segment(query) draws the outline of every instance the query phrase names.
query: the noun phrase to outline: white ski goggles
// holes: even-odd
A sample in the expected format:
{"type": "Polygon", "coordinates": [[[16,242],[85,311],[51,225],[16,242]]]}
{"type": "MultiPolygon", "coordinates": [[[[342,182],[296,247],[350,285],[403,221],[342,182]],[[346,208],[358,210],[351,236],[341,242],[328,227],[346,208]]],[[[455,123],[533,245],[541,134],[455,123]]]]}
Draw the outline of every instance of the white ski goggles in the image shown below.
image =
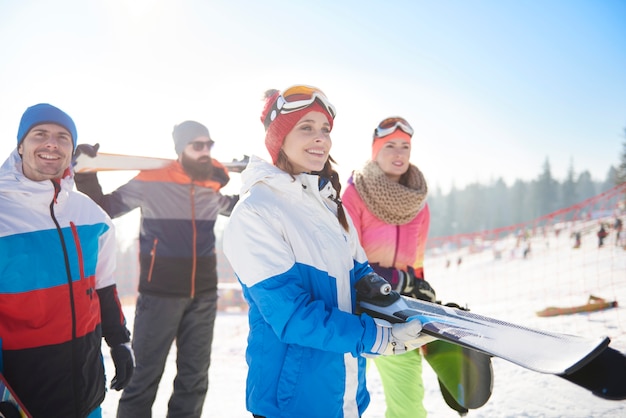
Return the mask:
{"type": "Polygon", "coordinates": [[[403,118],[399,117],[391,117],[383,120],[376,128],[373,135],[374,139],[381,138],[390,135],[398,129],[400,129],[412,137],[414,131],[410,124],[403,118]]]}
{"type": "Polygon", "coordinates": [[[317,100],[326,110],[334,120],[336,115],[336,111],[334,107],[328,100],[324,93],[320,90],[314,87],[305,85],[298,85],[289,88],[282,93],[277,99],[272,108],[268,113],[264,121],[265,130],[267,130],[272,121],[275,120],[279,113],[286,114],[303,109],[311,105],[317,100]]]}

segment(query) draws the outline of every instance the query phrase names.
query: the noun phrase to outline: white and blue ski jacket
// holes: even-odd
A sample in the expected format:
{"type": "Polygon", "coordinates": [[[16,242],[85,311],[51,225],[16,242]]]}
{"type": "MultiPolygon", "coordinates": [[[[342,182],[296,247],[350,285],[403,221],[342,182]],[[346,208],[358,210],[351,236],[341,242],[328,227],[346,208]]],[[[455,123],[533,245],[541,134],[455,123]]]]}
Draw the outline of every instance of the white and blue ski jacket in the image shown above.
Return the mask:
{"type": "Polygon", "coordinates": [[[242,286],[249,308],[249,333],[246,359],[249,367],[247,382],[247,408],[252,413],[268,417],[359,417],[370,403],[365,384],[365,358],[360,355],[371,349],[376,338],[376,327],[372,317],[354,314],[356,305],[355,282],[372,271],[350,220],[350,233],[344,230],[336,216],[337,207],[332,199],[336,193],[329,183],[319,191],[317,175],[302,174],[292,177],[276,167],[254,156],[242,176],[242,199],[235,208],[224,233],[224,250],[242,286]]]}
{"type": "Polygon", "coordinates": [[[0,169],[0,338],[2,345],[0,353],[3,374],[32,416],[84,417],[96,408],[105,398],[105,381],[101,342],[103,335],[110,347],[130,341],[115,284],[115,235],[112,221],[93,201],[83,194],[72,190],[74,183],[69,167],[60,180],[32,181],[23,175],[21,158],[15,149],[0,169]]]}

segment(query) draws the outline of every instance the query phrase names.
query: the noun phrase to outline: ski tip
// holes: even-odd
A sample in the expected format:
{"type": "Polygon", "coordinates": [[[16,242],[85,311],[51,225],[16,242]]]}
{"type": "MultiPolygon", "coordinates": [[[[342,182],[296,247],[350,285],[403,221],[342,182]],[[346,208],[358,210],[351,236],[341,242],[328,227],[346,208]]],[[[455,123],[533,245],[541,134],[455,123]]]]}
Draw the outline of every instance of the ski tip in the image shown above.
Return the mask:
{"type": "Polygon", "coordinates": [[[601,355],[608,347],[610,343],[610,337],[603,337],[592,351],[591,351],[583,358],[575,364],[571,366],[566,370],[565,370],[564,374],[569,375],[576,372],[585,367],[589,364],[595,359],[601,356],[601,355]]]}
{"type": "Polygon", "coordinates": [[[603,399],[615,401],[626,400],[626,356],[622,353],[609,347],[589,363],[579,370],[569,375],[560,376],[567,380],[584,388],[589,390],[594,395],[603,399]]]}
{"type": "Polygon", "coordinates": [[[626,400],[626,389],[622,389],[616,392],[608,389],[609,388],[603,388],[603,389],[591,392],[592,394],[599,397],[603,399],[609,400],[616,401],[626,400]]]}

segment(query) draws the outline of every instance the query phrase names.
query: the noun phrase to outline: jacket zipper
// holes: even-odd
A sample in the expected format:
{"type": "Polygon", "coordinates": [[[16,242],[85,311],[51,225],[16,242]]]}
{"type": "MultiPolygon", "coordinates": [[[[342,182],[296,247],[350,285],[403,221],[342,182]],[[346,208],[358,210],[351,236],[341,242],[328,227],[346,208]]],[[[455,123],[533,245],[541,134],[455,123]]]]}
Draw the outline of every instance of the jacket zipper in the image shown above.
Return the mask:
{"type": "Polygon", "coordinates": [[[190,192],[191,213],[192,227],[192,265],[191,288],[191,292],[190,297],[193,298],[195,297],[195,289],[197,257],[196,247],[197,239],[196,221],[195,204],[195,188],[192,182],[190,192]]]}
{"type": "Polygon", "coordinates": [[[82,250],[80,243],[80,239],[77,228],[74,222],[70,221],[70,225],[72,232],[77,253],[79,270],[80,280],[85,280],[84,265],[84,261],[82,250]]]}
{"type": "Polygon", "coordinates": [[[67,246],[63,235],[61,226],[56,218],[54,211],[54,207],[58,194],[60,191],[60,185],[52,179],[52,183],[54,188],[54,197],[50,204],[50,214],[59,235],[60,241],[62,247],[67,278],[70,302],[72,326],[72,341],[70,345],[72,351],[71,374],[72,378],[73,392],[75,393],[74,408],[76,415],[80,409],[79,406],[77,387],[75,385],[76,380],[74,377],[76,374],[76,367],[73,360],[77,358],[75,351],[76,348],[74,343],[76,339],[76,308],[74,298],[74,292],[67,246]]]}
{"type": "Polygon", "coordinates": [[[151,259],[150,266],[147,279],[148,282],[151,282],[154,267],[156,258],[156,253],[158,242],[158,238],[154,238],[153,242],[153,246],[150,255],[151,255],[151,259]]]}
{"type": "Polygon", "coordinates": [[[393,258],[391,267],[394,268],[395,268],[396,261],[399,245],[400,239],[399,241],[400,230],[400,226],[398,225],[396,225],[396,243],[395,245],[393,258]]]}

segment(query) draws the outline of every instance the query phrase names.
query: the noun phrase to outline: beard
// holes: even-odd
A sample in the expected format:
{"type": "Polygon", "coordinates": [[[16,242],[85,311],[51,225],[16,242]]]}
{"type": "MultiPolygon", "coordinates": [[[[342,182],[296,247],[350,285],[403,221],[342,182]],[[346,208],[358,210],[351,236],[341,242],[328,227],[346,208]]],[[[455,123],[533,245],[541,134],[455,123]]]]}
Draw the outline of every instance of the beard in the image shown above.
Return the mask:
{"type": "Polygon", "coordinates": [[[212,162],[210,157],[206,156],[201,157],[196,160],[187,156],[183,153],[181,156],[181,164],[186,173],[194,180],[199,181],[204,181],[210,179],[213,171],[213,167],[212,162]]]}

